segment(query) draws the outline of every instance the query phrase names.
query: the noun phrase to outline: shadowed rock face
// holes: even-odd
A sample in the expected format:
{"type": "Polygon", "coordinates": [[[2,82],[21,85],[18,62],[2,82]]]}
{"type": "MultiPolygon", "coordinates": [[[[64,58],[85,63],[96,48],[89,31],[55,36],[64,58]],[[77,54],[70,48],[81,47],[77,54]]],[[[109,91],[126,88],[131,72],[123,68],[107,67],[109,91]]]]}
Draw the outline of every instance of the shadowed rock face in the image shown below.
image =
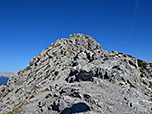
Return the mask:
{"type": "Polygon", "coordinates": [[[64,39],[64,38],[58,40],[31,60],[28,67],[20,71],[14,76],[9,79],[6,85],[0,86],[0,113],[8,114],[9,113],[22,114],[20,113],[29,114],[73,114],[79,113],[83,114],[148,114],[152,113],[152,63],[146,62],[125,54],[116,52],[117,51],[110,52],[103,50],[101,45],[95,41],[92,37],[82,34],[71,34],[68,38],[64,39]]]}
{"type": "Polygon", "coordinates": [[[71,106],[73,107],[70,108],[66,108],[59,114],[69,114],[80,113],[90,111],[89,105],[88,107],[85,103],[78,103],[71,106]]]}

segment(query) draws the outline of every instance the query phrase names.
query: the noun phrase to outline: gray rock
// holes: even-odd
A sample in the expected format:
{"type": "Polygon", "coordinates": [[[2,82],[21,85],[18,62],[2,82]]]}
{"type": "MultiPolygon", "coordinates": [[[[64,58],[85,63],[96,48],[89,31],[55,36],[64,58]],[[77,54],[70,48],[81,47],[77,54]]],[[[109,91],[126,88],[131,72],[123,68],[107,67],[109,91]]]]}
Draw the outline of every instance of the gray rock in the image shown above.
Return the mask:
{"type": "Polygon", "coordinates": [[[10,113],[19,114],[23,113],[28,114],[77,114],[75,113],[84,114],[151,114],[152,112],[152,63],[147,62],[122,53],[119,53],[115,51],[111,52],[102,49],[102,46],[98,43],[90,36],[78,33],[70,35],[67,39],[63,38],[58,40],[46,49],[36,56],[31,59],[28,67],[24,69],[19,71],[16,75],[11,77],[8,81],[6,85],[0,86],[0,113],[10,113]]]}

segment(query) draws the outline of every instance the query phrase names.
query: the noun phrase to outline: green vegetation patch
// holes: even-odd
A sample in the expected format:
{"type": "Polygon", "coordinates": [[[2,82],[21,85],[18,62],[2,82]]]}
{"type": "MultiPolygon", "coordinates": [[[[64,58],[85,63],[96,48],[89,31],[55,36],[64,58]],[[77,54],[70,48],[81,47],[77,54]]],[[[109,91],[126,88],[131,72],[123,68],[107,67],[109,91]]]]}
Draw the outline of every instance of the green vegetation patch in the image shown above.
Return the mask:
{"type": "Polygon", "coordinates": [[[31,66],[29,66],[25,68],[25,71],[27,71],[31,69],[31,66]]]}
{"type": "Polygon", "coordinates": [[[143,60],[137,59],[138,65],[139,67],[143,67],[145,70],[147,66],[146,64],[143,60]]]}

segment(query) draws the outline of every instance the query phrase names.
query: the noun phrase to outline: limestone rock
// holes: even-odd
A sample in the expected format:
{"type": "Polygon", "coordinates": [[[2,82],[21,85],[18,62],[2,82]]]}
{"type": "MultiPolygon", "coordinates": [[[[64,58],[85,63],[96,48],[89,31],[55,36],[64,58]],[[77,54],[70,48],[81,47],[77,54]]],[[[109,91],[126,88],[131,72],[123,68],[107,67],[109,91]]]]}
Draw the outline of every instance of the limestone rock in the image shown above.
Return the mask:
{"type": "Polygon", "coordinates": [[[76,113],[85,114],[152,114],[152,63],[150,63],[116,51],[110,52],[103,50],[101,45],[98,43],[90,36],[78,33],[77,34],[73,34],[66,38],[59,39],[45,50],[44,50],[39,54],[31,59],[28,67],[19,72],[14,76],[9,79],[6,85],[0,86],[0,113],[5,114],[22,114],[20,113],[29,114],[78,114],[76,113]]]}

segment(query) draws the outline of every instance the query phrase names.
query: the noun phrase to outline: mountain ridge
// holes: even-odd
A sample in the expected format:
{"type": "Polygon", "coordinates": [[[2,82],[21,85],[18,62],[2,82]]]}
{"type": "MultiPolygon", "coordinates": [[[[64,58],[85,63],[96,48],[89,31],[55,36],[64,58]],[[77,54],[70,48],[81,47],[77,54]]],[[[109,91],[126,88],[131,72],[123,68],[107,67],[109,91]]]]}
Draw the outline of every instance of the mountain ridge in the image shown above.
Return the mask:
{"type": "Polygon", "coordinates": [[[9,72],[0,72],[0,76],[2,76],[10,78],[12,76],[16,75],[17,72],[15,71],[11,71],[9,72]]]}
{"type": "Polygon", "coordinates": [[[110,113],[118,114],[129,113],[148,114],[152,113],[152,63],[150,63],[122,53],[118,53],[117,51],[110,52],[103,50],[101,44],[98,43],[90,36],[78,33],[70,35],[67,39],[63,38],[58,40],[46,49],[30,60],[29,66],[24,69],[19,71],[16,76],[11,77],[8,81],[6,85],[0,86],[0,112],[5,114],[12,113],[39,114],[37,113],[56,114],[71,114],[75,113],[94,114],[112,114],[110,113]]]}

